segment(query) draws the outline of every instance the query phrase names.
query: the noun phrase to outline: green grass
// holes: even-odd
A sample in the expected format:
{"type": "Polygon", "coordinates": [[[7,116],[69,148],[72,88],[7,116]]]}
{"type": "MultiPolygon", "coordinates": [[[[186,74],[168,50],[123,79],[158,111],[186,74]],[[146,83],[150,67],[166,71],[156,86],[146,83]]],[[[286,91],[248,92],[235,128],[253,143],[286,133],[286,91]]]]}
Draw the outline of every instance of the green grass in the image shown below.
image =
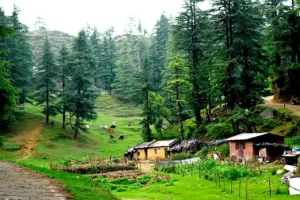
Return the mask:
{"type": "Polygon", "coordinates": [[[91,200],[116,200],[117,198],[107,189],[105,185],[94,181],[88,177],[83,175],[78,174],[74,174],[65,172],[52,170],[45,168],[38,167],[34,165],[30,165],[23,163],[19,163],[22,165],[29,168],[42,173],[51,178],[55,179],[64,184],[67,191],[72,195],[71,197],[75,199],[82,200],[86,199],[91,200]]]}
{"type": "MultiPolygon", "coordinates": [[[[71,158],[78,159],[82,159],[88,156],[96,156],[106,158],[110,156],[123,157],[124,151],[142,141],[140,134],[140,125],[139,123],[141,119],[140,115],[141,109],[137,106],[127,102],[125,103],[104,93],[103,95],[98,98],[96,106],[97,107],[98,117],[96,120],[85,122],[91,126],[87,133],[82,131],[77,141],[73,141],[73,130],[68,126],[66,130],[61,128],[61,115],[53,117],[49,120],[55,123],[52,125],[44,126],[40,135],[37,140],[37,144],[33,152],[32,156],[25,161],[32,164],[43,167],[47,167],[50,162],[58,160],[71,158]],[[110,126],[114,122],[116,122],[117,128],[114,133],[110,133],[99,126],[102,124],[110,126]],[[121,135],[126,135],[123,141],[117,139],[121,135]],[[115,139],[110,141],[110,134],[114,135],[115,139]],[[132,122],[132,126],[128,127],[128,121],[132,122]]],[[[15,160],[19,159],[21,155],[17,148],[12,152],[13,147],[18,147],[21,142],[13,140],[16,133],[23,133],[25,134],[36,127],[36,125],[44,122],[44,117],[41,113],[41,108],[33,105],[29,104],[25,106],[25,113],[21,118],[19,122],[14,124],[10,132],[5,134],[9,140],[4,145],[4,149],[0,151],[0,160],[15,160]]]]}
{"type": "MultiPolygon", "coordinates": [[[[210,181],[203,178],[199,178],[196,176],[187,176],[183,177],[178,175],[171,175],[174,181],[160,181],[147,185],[144,187],[131,189],[131,187],[118,186],[122,189],[115,188],[113,192],[118,198],[145,199],[159,200],[163,199],[178,200],[198,200],[229,199],[231,200],[246,199],[246,179],[242,179],[241,192],[241,197],[238,196],[239,186],[239,180],[233,181],[233,194],[231,194],[230,185],[230,181],[225,181],[225,191],[224,188],[224,181],[221,179],[221,188],[218,187],[215,181],[210,181]]],[[[268,174],[262,175],[253,178],[249,178],[248,183],[248,200],[270,199],[268,187],[268,174]]],[[[281,175],[271,176],[271,181],[272,199],[276,200],[295,199],[300,199],[300,196],[288,196],[288,191],[285,185],[280,184],[281,175]],[[276,190],[281,193],[275,194],[276,190]]]]}

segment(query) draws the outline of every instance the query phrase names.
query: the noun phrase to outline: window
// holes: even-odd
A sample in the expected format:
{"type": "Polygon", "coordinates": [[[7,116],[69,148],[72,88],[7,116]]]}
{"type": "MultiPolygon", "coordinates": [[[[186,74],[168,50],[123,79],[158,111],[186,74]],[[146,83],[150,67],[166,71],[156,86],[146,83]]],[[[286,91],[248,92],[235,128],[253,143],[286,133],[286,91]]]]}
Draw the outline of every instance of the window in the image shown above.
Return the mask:
{"type": "Polygon", "coordinates": [[[245,143],[238,143],[237,141],[236,146],[236,150],[243,149],[245,149],[245,143]]]}
{"type": "Polygon", "coordinates": [[[157,149],[154,149],[154,154],[157,154],[157,149]]]}

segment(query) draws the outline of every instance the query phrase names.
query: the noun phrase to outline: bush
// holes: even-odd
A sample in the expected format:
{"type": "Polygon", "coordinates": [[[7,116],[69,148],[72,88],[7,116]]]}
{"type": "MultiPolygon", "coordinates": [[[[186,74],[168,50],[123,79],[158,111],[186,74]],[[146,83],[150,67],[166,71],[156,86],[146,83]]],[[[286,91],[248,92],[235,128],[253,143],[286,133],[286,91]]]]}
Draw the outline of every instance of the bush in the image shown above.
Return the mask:
{"type": "Polygon", "coordinates": [[[220,153],[221,155],[221,157],[228,157],[230,153],[229,145],[227,144],[223,144],[223,145],[216,147],[214,151],[216,153],[220,153]]]}
{"type": "Polygon", "coordinates": [[[229,137],[233,135],[234,133],[234,131],[231,125],[227,123],[217,123],[219,124],[209,125],[207,127],[208,131],[209,135],[210,135],[215,139],[221,139],[229,137]]]}
{"type": "Polygon", "coordinates": [[[1,150],[4,146],[4,143],[6,139],[4,136],[0,136],[0,148],[1,150]]]}
{"type": "Polygon", "coordinates": [[[191,158],[194,156],[192,154],[181,152],[183,153],[179,153],[174,155],[169,159],[172,160],[182,160],[191,158]]]}
{"type": "Polygon", "coordinates": [[[195,157],[205,158],[207,156],[208,152],[208,147],[206,146],[205,145],[202,149],[195,154],[195,157]]]}
{"type": "Polygon", "coordinates": [[[296,145],[299,145],[300,143],[300,136],[292,136],[294,137],[287,138],[286,137],[285,142],[288,146],[292,147],[296,145]]]}

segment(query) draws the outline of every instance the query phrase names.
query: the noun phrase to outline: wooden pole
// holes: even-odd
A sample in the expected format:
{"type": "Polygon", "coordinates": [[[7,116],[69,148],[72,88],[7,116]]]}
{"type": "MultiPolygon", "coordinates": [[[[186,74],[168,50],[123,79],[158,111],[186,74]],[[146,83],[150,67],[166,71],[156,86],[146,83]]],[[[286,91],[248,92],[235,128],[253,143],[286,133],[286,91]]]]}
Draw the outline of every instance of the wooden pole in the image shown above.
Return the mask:
{"type": "Polygon", "coordinates": [[[248,176],[246,179],[246,200],[248,200],[248,176]]]}
{"type": "Polygon", "coordinates": [[[271,193],[271,180],[269,176],[269,190],[270,198],[272,196],[271,193]]]}
{"type": "Polygon", "coordinates": [[[241,197],[241,180],[240,178],[239,185],[239,197],[241,197]]]}

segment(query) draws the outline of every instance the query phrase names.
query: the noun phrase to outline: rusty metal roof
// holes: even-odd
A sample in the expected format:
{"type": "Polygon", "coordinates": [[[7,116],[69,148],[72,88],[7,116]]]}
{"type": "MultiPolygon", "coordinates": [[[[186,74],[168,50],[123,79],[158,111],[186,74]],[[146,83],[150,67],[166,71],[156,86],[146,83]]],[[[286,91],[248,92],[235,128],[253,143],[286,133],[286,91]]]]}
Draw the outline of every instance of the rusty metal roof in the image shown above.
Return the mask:
{"type": "Polygon", "coordinates": [[[139,144],[134,147],[134,149],[141,149],[146,148],[153,143],[155,142],[145,142],[140,144],[139,144]]]}
{"type": "Polygon", "coordinates": [[[269,134],[271,134],[267,132],[265,133],[244,133],[231,137],[227,139],[224,140],[230,141],[243,140],[247,140],[251,139],[265,135],[269,134]]]}
{"type": "Polygon", "coordinates": [[[161,141],[157,141],[150,145],[148,146],[151,147],[167,147],[171,146],[180,140],[176,139],[172,139],[174,140],[167,140],[161,141]]]}

